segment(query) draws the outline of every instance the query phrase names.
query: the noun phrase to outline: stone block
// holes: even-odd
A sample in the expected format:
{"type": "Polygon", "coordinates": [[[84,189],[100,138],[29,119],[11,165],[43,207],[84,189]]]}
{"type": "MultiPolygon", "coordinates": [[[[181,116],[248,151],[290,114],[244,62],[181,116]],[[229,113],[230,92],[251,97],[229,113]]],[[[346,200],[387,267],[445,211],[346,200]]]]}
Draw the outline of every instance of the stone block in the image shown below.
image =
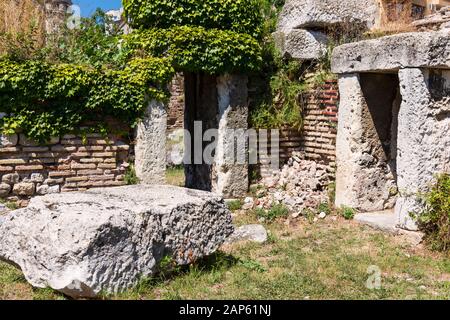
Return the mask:
{"type": "Polygon", "coordinates": [[[394,71],[404,68],[439,68],[450,69],[450,32],[413,32],[411,33],[404,33],[380,38],[341,45],[334,49],[332,56],[332,72],[337,74],[346,73],[375,72],[394,71]]]}
{"type": "Polygon", "coordinates": [[[277,32],[273,34],[277,46],[283,56],[289,58],[304,60],[314,60],[322,58],[326,54],[327,50],[328,38],[324,33],[317,31],[312,31],[302,30],[293,30],[286,32],[277,32]]]}
{"type": "Polygon", "coordinates": [[[18,136],[17,134],[9,135],[0,134],[0,147],[2,148],[9,147],[13,147],[17,145],[18,141],[18,136]]]}
{"type": "Polygon", "coordinates": [[[13,194],[20,196],[32,196],[35,192],[35,184],[33,183],[27,182],[24,182],[16,184],[13,187],[13,194]]]}
{"type": "Polygon", "coordinates": [[[169,257],[179,265],[189,264],[216,251],[233,231],[231,215],[222,198],[211,193],[168,186],[139,185],[116,188],[99,189],[82,192],[49,195],[33,198],[27,208],[14,211],[1,218],[0,229],[0,259],[20,267],[26,278],[34,287],[43,288],[50,287],[72,297],[94,297],[101,293],[114,293],[131,288],[138,283],[141,277],[150,277],[155,274],[162,259],[169,257]]]}
{"type": "Polygon", "coordinates": [[[378,25],[380,18],[380,12],[378,4],[376,0],[347,0],[343,1],[329,0],[287,0],[280,14],[277,27],[279,31],[289,31],[293,29],[321,28],[349,24],[359,24],[369,29],[378,25]]]}

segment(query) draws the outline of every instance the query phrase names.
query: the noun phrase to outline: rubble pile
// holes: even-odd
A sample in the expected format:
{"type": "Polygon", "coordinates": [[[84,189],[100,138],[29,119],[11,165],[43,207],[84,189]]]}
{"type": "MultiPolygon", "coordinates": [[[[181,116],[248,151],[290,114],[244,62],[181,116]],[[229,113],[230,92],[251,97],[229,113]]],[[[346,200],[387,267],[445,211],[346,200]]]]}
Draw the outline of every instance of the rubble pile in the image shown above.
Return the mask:
{"type": "Polygon", "coordinates": [[[255,193],[256,199],[247,198],[244,203],[244,209],[259,208],[268,209],[277,204],[282,204],[288,208],[294,217],[300,216],[305,209],[316,209],[320,204],[328,202],[328,187],[334,176],[328,172],[328,166],[320,164],[313,161],[306,160],[304,154],[300,152],[295,152],[284,167],[280,171],[276,172],[270,177],[264,178],[255,193]]]}

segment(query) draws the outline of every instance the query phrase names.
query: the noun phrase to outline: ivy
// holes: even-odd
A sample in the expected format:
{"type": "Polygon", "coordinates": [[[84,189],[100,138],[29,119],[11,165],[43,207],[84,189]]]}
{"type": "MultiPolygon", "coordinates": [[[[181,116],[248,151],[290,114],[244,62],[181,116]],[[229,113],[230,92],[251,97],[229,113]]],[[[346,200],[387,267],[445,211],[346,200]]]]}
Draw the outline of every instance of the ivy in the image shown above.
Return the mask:
{"type": "Polygon", "coordinates": [[[103,122],[105,118],[112,117],[120,119],[134,125],[141,116],[150,99],[163,100],[167,98],[166,85],[173,77],[174,71],[168,60],[161,58],[137,58],[131,60],[125,67],[119,70],[114,70],[67,64],[53,64],[36,60],[17,62],[7,59],[0,60],[0,98],[1,112],[6,114],[0,121],[3,133],[11,134],[21,130],[31,139],[41,142],[47,141],[50,137],[76,131],[84,122],[103,122]]]}
{"type": "Polygon", "coordinates": [[[119,30],[115,30],[105,14],[98,11],[90,19],[83,19],[81,28],[72,30],[63,27],[60,34],[48,36],[45,48],[23,52],[22,48],[6,51],[7,56],[0,59],[0,112],[5,115],[0,119],[0,130],[6,134],[22,132],[32,139],[41,142],[48,141],[50,137],[79,131],[84,124],[97,123],[103,131],[109,117],[134,126],[150,100],[163,100],[167,98],[167,86],[175,71],[202,72],[210,74],[239,73],[255,71],[262,65],[261,48],[258,39],[263,29],[260,5],[260,0],[164,0],[158,1],[124,0],[124,6],[131,25],[137,29],[129,35],[122,35],[119,30]]]}
{"type": "Polygon", "coordinates": [[[256,38],[260,37],[262,29],[261,0],[156,0],[123,0],[124,9],[132,27],[145,29],[154,28],[168,29],[174,26],[197,26],[209,29],[214,29],[229,30],[237,33],[248,34],[256,38]]]}
{"type": "Polygon", "coordinates": [[[135,32],[125,37],[124,50],[132,52],[133,55],[156,56],[164,56],[171,60],[175,68],[182,71],[197,72],[204,72],[210,74],[218,74],[238,72],[247,72],[256,70],[260,67],[262,62],[261,53],[261,48],[257,40],[250,36],[245,34],[239,34],[234,32],[214,29],[208,30],[202,27],[177,26],[169,29],[152,29],[135,32]]]}

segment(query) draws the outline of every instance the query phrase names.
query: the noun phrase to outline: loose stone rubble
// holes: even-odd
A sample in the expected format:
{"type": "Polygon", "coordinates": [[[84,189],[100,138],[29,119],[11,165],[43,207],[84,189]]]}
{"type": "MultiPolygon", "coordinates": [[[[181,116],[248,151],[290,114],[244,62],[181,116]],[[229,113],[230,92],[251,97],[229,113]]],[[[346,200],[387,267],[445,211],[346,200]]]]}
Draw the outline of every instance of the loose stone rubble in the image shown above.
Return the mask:
{"type": "Polygon", "coordinates": [[[0,203],[0,215],[5,214],[10,210],[4,205],[5,204],[0,203]]]}
{"type": "Polygon", "coordinates": [[[20,267],[26,278],[33,286],[41,288],[49,287],[72,297],[96,297],[100,292],[115,293],[136,285],[140,277],[147,277],[155,274],[162,259],[170,255],[179,265],[188,264],[217,250],[233,232],[231,215],[222,198],[212,193],[169,186],[138,185],[124,187],[97,189],[83,192],[49,195],[33,198],[27,208],[14,211],[0,218],[0,259],[20,267]]]}
{"type": "Polygon", "coordinates": [[[261,244],[266,242],[268,238],[268,234],[266,229],[261,225],[253,224],[255,225],[245,225],[238,228],[235,231],[226,241],[225,244],[230,244],[244,241],[248,241],[252,242],[261,243],[261,244]]]}
{"type": "Polygon", "coordinates": [[[328,203],[328,193],[327,188],[333,176],[327,171],[328,167],[313,161],[305,160],[302,152],[294,152],[288,162],[281,170],[270,177],[263,179],[262,184],[266,187],[257,193],[257,198],[254,202],[254,207],[268,209],[277,204],[283,204],[289,209],[295,218],[302,214],[303,210],[307,208],[311,209],[316,208],[322,203],[328,203]]]}

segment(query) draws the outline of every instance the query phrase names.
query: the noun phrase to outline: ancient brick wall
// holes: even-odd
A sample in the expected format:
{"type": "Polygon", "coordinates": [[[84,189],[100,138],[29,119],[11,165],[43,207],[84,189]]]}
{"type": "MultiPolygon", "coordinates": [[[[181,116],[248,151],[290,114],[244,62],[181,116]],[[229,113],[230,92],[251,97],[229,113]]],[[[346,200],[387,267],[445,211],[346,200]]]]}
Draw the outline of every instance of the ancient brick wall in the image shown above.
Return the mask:
{"type": "Polygon", "coordinates": [[[336,151],[336,142],[338,115],[339,94],[338,89],[337,80],[329,80],[322,85],[320,89],[309,93],[306,97],[306,101],[304,111],[304,122],[301,145],[301,151],[304,151],[307,159],[316,161],[320,163],[328,165],[333,168],[335,167],[336,151]]]}
{"type": "Polygon", "coordinates": [[[177,129],[184,129],[184,107],[185,103],[184,84],[184,77],[182,73],[178,73],[174,78],[171,83],[169,88],[171,96],[168,106],[168,133],[172,132],[177,129]]]}
{"type": "Polygon", "coordinates": [[[87,135],[85,139],[74,135],[66,135],[60,138],[53,138],[50,144],[39,145],[27,139],[21,133],[10,136],[1,136],[0,153],[0,198],[6,198],[12,200],[25,200],[34,195],[71,191],[81,191],[89,188],[119,186],[124,184],[124,174],[128,166],[128,159],[131,146],[116,136],[109,136],[105,138],[95,134],[87,135]]]}
{"type": "MultiPolygon", "coordinates": [[[[339,96],[337,80],[328,80],[318,89],[310,92],[304,95],[304,107],[303,114],[304,124],[301,132],[295,129],[290,129],[286,128],[280,130],[279,141],[280,166],[284,165],[291,156],[294,151],[301,151],[305,153],[305,158],[327,166],[330,172],[334,172],[336,163],[336,142],[338,115],[338,108],[339,96]]],[[[260,173],[262,177],[270,176],[273,172],[267,164],[267,160],[259,155],[260,167],[260,173]]],[[[270,139],[267,143],[267,148],[270,153],[271,147],[270,139]]]]}

